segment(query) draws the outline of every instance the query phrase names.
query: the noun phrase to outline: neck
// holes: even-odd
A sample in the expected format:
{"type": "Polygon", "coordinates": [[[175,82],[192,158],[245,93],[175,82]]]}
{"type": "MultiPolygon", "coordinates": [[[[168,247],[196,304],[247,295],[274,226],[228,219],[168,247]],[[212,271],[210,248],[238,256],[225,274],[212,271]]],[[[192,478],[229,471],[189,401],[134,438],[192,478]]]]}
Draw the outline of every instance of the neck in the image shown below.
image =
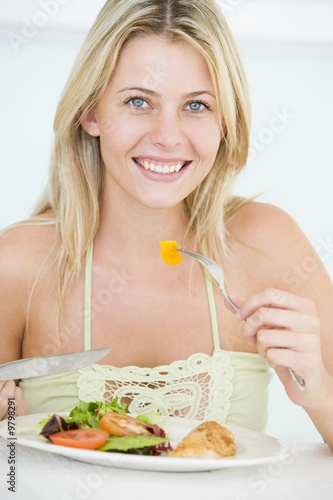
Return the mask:
{"type": "MultiPolygon", "coordinates": [[[[156,261],[161,262],[159,240],[175,240],[182,245],[187,223],[187,217],[183,203],[171,208],[152,208],[139,205],[134,207],[119,200],[102,199],[99,228],[95,240],[94,248],[102,258],[108,255],[121,260],[126,259],[127,263],[135,265],[142,264],[144,260],[149,261],[150,265],[156,261]]],[[[186,237],[186,245],[190,244],[190,238],[186,237]]]]}

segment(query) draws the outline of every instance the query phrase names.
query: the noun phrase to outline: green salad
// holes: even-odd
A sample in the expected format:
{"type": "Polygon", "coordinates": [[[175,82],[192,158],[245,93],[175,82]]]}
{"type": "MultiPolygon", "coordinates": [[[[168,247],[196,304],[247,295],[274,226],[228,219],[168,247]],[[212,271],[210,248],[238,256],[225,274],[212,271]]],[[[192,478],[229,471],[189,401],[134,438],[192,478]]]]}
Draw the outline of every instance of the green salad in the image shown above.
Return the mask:
{"type": "Polygon", "coordinates": [[[135,418],[129,415],[126,410],[127,405],[119,403],[117,397],[109,403],[101,402],[82,402],[72,409],[68,416],[55,414],[50,415],[39,423],[41,430],[40,434],[54,444],[64,446],[101,451],[148,455],[164,455],[172,453],[172,447],[161,425],[161,415],[157,412],[141,415],[135,418]]]}

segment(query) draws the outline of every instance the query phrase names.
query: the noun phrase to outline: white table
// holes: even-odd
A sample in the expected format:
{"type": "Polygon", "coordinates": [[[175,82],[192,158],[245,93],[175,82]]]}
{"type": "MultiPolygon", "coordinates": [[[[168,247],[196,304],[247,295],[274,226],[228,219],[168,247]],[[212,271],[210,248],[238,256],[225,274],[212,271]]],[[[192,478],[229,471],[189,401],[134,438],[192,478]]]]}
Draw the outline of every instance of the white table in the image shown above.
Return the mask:
{"type": "Polygon", "coordinates": [[[76,461],[54,454],[17,445],[16,450],[16,493],[7,490],[6,477],[8,470],[8,450],[5,439],[0,438],[0,499],[5,500],[9,499],[20,500],[99,500],[108,499],[151,500],[155,499],[164,500],[176,499],[193,500],[254,500],[328,500],[333,498],[333,455],[325,444],[317,443],[289,442],[292,447],[292,452],[288,459],[270,464],[250,467],[228,468],[205,472],[195,472],[180,473],[139,471],[93,465],[76,461]]]}

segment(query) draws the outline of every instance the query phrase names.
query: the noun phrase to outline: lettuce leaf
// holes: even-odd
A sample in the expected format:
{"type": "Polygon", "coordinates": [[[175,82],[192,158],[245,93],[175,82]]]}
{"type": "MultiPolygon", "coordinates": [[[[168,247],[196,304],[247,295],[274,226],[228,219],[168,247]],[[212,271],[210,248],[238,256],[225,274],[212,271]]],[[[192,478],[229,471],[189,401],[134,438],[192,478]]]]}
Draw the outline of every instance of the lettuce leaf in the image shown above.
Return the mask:
{"type": "Polygon", "coordinates": [[[48,417],[47,417],[40,421],[38,423],[41,428],[43,428],[50,419],[51,421],[52,416],[53,416],[52,414],[48,414],[48,417]]]}
{"type": "Polygon", "coordinates": [[[55,413],[48,422],[44,425],[40,434],[44,436],[44,437],[48,439],[50,435],[51,435],[58,432],[63,431],[78,429],[79,425],[75,422],[67,423],[64,418],[63,418],[55,413]]]}
{"type": "Polygon", "coordinates": [[[89,403],[81,401],[78,407],[77,405],[70,413],[66,420],[68,422],[74,422],[78,424],[80,428],[82,427],[97,428],[99,427],[99,423],[104,413],[111,411],[123,414],[126,414],[126,404],[120,405],[118,402],[118,398],[116,398],[109,403],[101,402],[89,402],[89,403]]]}
{"type": "MultiPolygon", "coordinates": [[[[145,423],[158,425],[159,427],[163,427],[162,419],[161,415],[159,411],[154,411],[156,412],[152,412],[144,414],[138,415],[136,418],[142,422],[145,423]]],[[[168,419],[168,415],[167,417],[164,417],[164,421],[168,419]]]]}
{"type": "Polygon", "coordinates": [[[132,450],[154,446],[161,444],[167,441],[167,439],[156,436],[150,435],[138,435],[134,436],[124,436],[120,437],[116,436],[110,436],[106,442],[102,447],[98,448],[99,451],[119,451],[126,452],[132,450]]]}
{"type": "Polygon", "coordinates": [[[157,411],[137,416],[137,419],[141,421],[147,425],[149,425],[149,429],[153,435],[158,437],[165,438],[165,442],[151,447],[151,454],[156,456],[161,455],[170,454],[173,450],[168,437],[162,427],[166,421],[170,416],[166,416],[162,418],[160,413],[161,412],[157,411]]]}
{"type": "Polygon", "coordinates": [[[99,422],[105,412],[112,411],[123,414],[127,413],[125,409],[127,405],[126,404],[120,405],[117,397],[109,403],[101,402],[88,402],[80,401],[79,405],[73,408],[68,416],[64,415],[60,417],[57,415],[50,415],[39,423],[41,427],[41,434],[47,437],[51,434],[63,430],[68,430],[78,428],[99,428],[99,422]]]}

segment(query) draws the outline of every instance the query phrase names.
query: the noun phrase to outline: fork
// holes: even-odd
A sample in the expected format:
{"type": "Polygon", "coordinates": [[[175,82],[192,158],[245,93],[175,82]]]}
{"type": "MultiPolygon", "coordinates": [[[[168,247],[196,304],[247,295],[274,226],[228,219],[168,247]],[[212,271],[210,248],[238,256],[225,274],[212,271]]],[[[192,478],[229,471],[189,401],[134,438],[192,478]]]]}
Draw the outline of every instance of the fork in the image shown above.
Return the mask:
{"type": "MultiPolygon", "coordinates": [[[[208,257],[193,251],[180,248],[174,248],[172,250],[191,257],[201,263],[216,281],[225,299],[236,313],[238,309],[229,298],[224,286],[224,274],[221,268],[215,261],[208,257]]],[[[305,382],[301,377],[297,377],[289,367],[288,370],[293,380],[300,390],[305,390],[305,382]]]]}

